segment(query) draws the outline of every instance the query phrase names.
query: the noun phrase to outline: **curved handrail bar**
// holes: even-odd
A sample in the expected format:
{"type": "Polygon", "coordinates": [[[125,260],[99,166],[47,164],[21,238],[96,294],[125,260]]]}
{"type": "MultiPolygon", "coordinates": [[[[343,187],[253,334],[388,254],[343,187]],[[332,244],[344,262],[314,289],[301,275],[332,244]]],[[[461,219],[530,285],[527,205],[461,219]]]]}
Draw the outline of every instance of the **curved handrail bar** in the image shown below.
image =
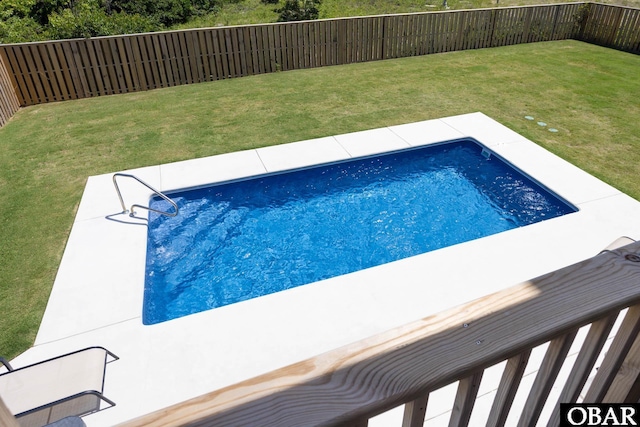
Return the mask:
{"type": "Polygon", "coordinates": [[[115,187],[124,213],[128,212],[131,217],[135,216],[134,208],[138,207],[153,212],[171,217],[174,217],[178,215],[179,209],[176,203],[171,199],[158,190],[153,187],[134,175],[123,173],[115,173],[112,178],[115,187]],[[147,206],[136,204],[132,204],[129,210],[126,207],[116,179],[119,176],[132,178],[142,184],[164,200],[171,204],[175,210],[175,212],[167,212],[154,209],[147,206]]]}
{"type": "Polygon", "coordinates": [[[0,365],[2,365],[6,368],[8,372],[13,371],[14,369],[9,362],[9,361],[2,357],[0,357],[0,365]]]}

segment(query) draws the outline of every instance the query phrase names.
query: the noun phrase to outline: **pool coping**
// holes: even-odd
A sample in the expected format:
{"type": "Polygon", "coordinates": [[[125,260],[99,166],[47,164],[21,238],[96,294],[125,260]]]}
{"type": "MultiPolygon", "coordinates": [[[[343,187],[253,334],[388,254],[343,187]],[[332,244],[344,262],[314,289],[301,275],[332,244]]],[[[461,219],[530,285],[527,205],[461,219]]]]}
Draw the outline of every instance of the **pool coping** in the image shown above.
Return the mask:
{"type": "MultiPolygon", "coordinates": [[[[619,236],[640,237],[640,226],[632,220],[640,215],[639,202],[563,160],[483,114],[479,112],[280,145],[125,171],[137,176],[163,192],[368,155],[466,137],[472,137],[580,209],[565,216],[327,280],[146,327],[141,321],[146,247],[146,226],[122,213],[110,174],[89,177],[34,346],[14,360],[14,365],[20,366],[87,346],[102,345],[121,358],[108,366],[104,393],[118,406],[84,418],[88,426],[110,426],[325,352],[505,288],[593,256],[619,236]]],[[[127,203],[145,203],[152,193],[135,182],[122,180],[120,186],[127,203]]]]}

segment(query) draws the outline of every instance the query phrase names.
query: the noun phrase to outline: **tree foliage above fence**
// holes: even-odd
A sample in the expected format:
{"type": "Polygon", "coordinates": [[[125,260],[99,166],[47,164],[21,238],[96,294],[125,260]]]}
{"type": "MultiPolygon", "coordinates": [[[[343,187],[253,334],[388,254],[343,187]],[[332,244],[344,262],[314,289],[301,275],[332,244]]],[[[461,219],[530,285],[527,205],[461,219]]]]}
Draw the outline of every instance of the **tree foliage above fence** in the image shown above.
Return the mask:
{"type": "MultiPolygon", "coordinates": [[[[280,8],[275,9],[275,12],[279,13],[278,22],[285,22],[317,19],[319,16],[319,11],[317,6],[319,6],[322,0],[285,0],[284,5],[280,8]]],[[[273,0],[267,0],[267,2],[273,3],[273,0]]]]}
{"type": "Polygon", "coordinates": [[[162,30],[179,23],[187,22],[191,17],[216,11],[224,3],[234,3],[242,0],[0,0],[0,43],[13,43],[48,40],[91,37],[109,35],[138,33],[162,30]]]}

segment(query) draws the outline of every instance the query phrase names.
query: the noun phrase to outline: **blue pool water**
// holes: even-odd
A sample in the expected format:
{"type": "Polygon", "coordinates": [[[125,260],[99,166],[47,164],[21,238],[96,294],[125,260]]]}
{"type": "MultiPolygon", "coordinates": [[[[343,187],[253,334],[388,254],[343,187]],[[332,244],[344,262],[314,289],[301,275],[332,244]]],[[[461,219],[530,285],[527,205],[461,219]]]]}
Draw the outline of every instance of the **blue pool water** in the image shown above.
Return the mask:
{"type": "MultiPolygon", "coordinates": [[[[460,140],[446,143],[260,177],[170,194],[180,209],[179,216],[172,218],[150,213],[149,221],[143,323],[152,324],[253,298],[386,263],[570,213],[577,210],[516,170],[473,140],[460,140]]],[[[150,205],[156,209],[170,209],[162,199],[153,199],[150,205]]]]}

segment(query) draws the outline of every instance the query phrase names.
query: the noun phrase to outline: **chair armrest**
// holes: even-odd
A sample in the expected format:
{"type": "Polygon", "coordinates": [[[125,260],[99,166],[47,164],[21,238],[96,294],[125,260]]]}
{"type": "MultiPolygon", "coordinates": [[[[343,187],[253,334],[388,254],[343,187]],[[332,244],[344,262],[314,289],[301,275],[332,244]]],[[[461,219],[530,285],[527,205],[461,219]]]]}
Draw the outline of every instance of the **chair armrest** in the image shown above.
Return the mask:
{"type": "Polygon", "coordinates": [[[115,403],[97,391],[89,390],[77,394],[15,415],[21,425],[36,425],[40,420],[45,419],[47,423],[53,423],[67,417],[79,417],[106,409],[115,406],[115,403]],[[102,406],[104,402],[107,406],[102,406]]]}

